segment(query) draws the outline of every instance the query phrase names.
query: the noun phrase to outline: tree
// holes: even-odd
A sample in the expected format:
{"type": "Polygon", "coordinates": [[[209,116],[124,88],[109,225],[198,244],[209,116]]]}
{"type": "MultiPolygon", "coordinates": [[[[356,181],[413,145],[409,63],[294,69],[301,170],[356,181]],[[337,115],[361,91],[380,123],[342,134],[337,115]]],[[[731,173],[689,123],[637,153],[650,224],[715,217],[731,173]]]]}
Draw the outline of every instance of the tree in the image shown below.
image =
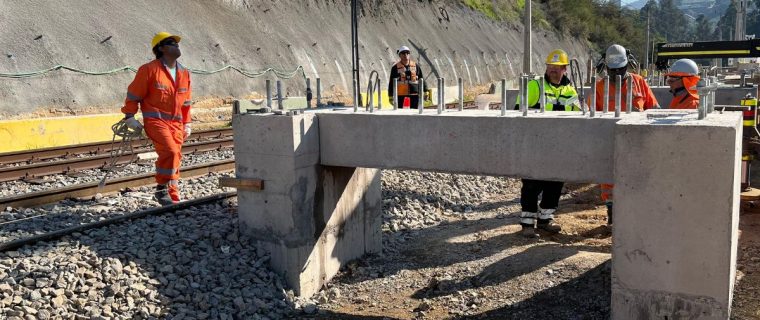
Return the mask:
{"type": "Polygon", "coordinates": [[[709,20],[704,14],[700,14],[696,19],[695,24],[695,30],[694,34],[697,41],[705,41],[713,39],[712,36],[712,32],[713,28],[709,20]]]}

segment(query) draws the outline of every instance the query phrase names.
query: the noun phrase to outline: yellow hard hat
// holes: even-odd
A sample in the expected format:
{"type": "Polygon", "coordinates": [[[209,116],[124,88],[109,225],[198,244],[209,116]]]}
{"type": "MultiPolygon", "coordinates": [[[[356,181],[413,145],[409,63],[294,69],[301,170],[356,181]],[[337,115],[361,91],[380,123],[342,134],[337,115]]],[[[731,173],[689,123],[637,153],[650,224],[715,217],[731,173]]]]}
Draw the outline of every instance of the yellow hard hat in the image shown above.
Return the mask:
{"type": "Polygon", "coordinates": [[[551,52],[550,52],[546,59],[546,64],[551,65],[568,65],[569,61],[567,53],[563,50],[559,49],[557,49],[551,52]]]}
{"type": "Polygon", "coordinates": [[[178,43],[180,42],[181,38],[181,37],[177,35],[173,35],[167,32],[158,32],[153,38],[151,44],[151,48],[155,48],[157,44],[158,44],[162,41],[168,38],[172,38],[178,43]]]}

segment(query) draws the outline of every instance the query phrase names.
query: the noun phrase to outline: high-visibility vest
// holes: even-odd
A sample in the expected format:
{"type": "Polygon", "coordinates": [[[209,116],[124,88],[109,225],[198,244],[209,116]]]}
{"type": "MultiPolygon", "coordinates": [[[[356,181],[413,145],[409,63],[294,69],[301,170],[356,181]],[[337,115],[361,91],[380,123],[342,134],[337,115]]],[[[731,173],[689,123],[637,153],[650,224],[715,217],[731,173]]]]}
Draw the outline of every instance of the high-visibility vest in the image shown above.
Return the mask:
{"type": "MultiPolygon", "coordinates": [[[[570,80],[564,75],[559,85],[554,85],[547,81],[545,77],[542,79],[544,82],[545,106],[545,110],[550,111],[580,111],[580,102],[577,93],[571,84],[570,80]]],[[[540,108],[540,103],[539,99],[540,93],[540,89],[538,80],[532,80],[528,82],[528,104],[529,108],[540,108]]],[[[518,95],[516,104],[520,105],[520,98],[518,95]]]]}
{"type": "Polygon", "coordinates": [[[406,76],[407,67],[399,61],[395,66],[397,70],[399,75],[398,84],[396,89],[399,96],[413,95],[417,95],[417,93],[410,90],[410,85],[417,85],[418,81],[416,65],[415,61],[409,61],[408,66],[412,76],[408,79],[406,76]]]}

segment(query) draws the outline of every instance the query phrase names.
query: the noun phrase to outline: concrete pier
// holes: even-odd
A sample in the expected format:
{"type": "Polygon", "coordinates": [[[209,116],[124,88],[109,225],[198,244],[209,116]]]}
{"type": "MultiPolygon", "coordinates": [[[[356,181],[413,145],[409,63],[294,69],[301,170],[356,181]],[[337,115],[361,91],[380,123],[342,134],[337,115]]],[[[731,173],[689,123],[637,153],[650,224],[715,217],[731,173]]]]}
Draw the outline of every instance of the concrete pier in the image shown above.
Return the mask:
{"type": "Polygon", "coordinates": [[[335,274],[341,265],[362,255],[381,251],[380,189],[378,169],[396,168],[582,182],[615,182],[615,224],[613,232],[613,319],[686,318],[726,319],[730,312],[737,245],[741,117],[739,113],[710,114],[706,120],[696,120],[696,112],[672,111],[623,114],[621,118],[598,114],[593,120],[576,112],[529,113],[525,118],[517,111],[508,111],[505,117],[494,111],[474,111],[417,114],[416,110],[381,111],[373,114],[344,111],[318,111],[294,116],[258,115],[239,115],[234,118],[236,163],[239,177],[265,179],[265,189],[261,192],[239,191],[241,231],[247,232],[272,253],[272,265],[300,295],[311,295],[335,274]]]}

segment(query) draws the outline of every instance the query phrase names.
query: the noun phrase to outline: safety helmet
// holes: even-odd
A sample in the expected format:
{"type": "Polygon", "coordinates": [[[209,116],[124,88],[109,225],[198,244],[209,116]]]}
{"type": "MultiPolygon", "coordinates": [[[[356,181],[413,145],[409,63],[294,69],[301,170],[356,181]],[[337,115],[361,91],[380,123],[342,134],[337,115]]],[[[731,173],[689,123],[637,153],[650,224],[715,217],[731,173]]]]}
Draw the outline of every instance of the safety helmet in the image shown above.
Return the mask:
{"type": "Polygon", "coordinates": [[[567,54],[564,50],[560,49],[557,49],[551,52],[550,52],[546,59],[546,64],[549,65],[558,65],[562,66],[570,64],[569,63],[568,55],[567,54]]]}
{"type": "Polygon", "coordinates": [[[682,76],[680,77],[689,76],[699,76],[699,68],[697,64],[693,60],[689,59],[680,59],[675,61],[671,67],[670,72],[665,75],[668,76],[682,76]]]}
{"type": "Polygon", "coordinates": [[[181,37],[177,35],[173,35],[167,32],[158,32],[153,38],[151,44],[151,48],[155,48],[160,42],[168,38],[172,38],[178,43],[180,42],[181,38],[181,37]]]}
{"type": "Polygon", "coordinates": [[[397,50],[397,54],[401,54],[400,53],[405,51],[410,52],[412,51],[406,46],[402,46],[397,50]]]}
{"type": "Polygon", "coordinates": [[[622,45],[614,44],[607,48],[605,55],[605,63],[608,68],[612,69],[616,69],[626,67],[628,63],[628,59],[626,50],[622,45]]]}

